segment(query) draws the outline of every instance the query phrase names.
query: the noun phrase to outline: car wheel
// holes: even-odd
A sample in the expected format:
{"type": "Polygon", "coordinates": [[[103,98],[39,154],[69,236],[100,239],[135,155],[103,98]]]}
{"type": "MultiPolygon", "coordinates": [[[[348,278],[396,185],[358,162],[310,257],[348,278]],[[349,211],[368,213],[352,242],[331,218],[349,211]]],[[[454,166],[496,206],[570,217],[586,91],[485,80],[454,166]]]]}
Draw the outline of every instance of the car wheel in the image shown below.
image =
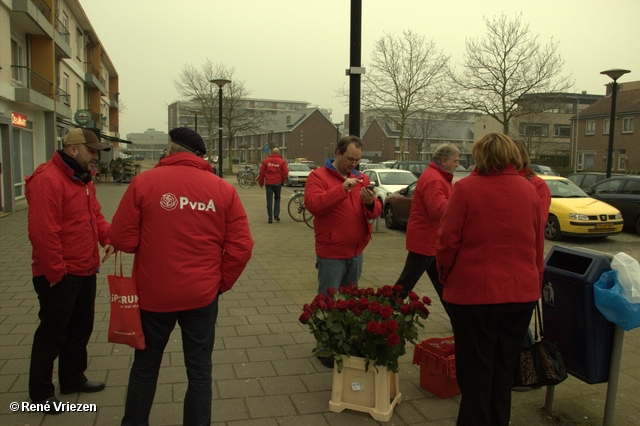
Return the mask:
{"type": "Polygon", "coordinates": [[[545,228],[544,233],[546,239],[553,241],[557,241],[561,239],[561,231],[559,223],[557,218],[553,215],[549,215],[545,228]]]}
{"type": "Polygon", "coordinates": [[[389,205],[385,206],[384,211],[385,225],[390,229],[396,229],[400,226],[399,225],[396,220],[392,205],[389,205]]]}

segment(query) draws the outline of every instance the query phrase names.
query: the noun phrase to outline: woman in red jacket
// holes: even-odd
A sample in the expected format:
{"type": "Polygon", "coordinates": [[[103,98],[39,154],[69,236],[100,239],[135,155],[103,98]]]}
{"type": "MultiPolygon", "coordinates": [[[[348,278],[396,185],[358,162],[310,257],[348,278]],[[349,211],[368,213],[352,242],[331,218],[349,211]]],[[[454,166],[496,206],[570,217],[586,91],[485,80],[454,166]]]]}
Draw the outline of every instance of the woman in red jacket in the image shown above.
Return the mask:
{"type": "Polygon", "coordinates": [[[472,152],[477,166],[470,176],[456,183],[443,216],[437,244],[436,261],[441,282],[444,286],[443,299],[450,304],[456,345],[456,375],[462,395],[457,426],[509,425],[511,394],[511,378],[534,305],[540,296],[544,244],[542,207],[534,186],[517,174],[523,163],[517,146],[507,135],[491,133],[475,141],[472,152]]]}

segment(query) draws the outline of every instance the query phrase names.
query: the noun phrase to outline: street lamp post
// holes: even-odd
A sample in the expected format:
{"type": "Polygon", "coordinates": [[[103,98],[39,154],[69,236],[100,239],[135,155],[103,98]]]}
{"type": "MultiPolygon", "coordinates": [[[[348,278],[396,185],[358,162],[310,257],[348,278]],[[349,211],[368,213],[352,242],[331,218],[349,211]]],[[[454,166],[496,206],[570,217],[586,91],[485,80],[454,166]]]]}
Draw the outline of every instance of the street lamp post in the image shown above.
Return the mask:
{"type": "Polygon", "coordinates": [[[223,176],[222,168],[223,166],[222,130],[222,126],[223,100],[223,86],[232,82],[227,79],[213,79],[209,81],[219,87],[219,112],[218,110],[219,117],[219,121],[218,134],[219,138],[218,151],[218,174],[221,179],[223,176]]]}
{"type": "Polygon", "coordinates": [[[615,115],[617,92],[617,79],[623,75],[630,72],[629,70],[617,69],[610,69],[612,70],[607,70],[600,73],[601,74],[609,76],[613,81],[611,89],[612,91],[611,96],[611,111],[609,129],[609,139],[607,157],[607,161],[606,178],[611,177],[613,158],[614,135],[615,127],[615,115]]]}

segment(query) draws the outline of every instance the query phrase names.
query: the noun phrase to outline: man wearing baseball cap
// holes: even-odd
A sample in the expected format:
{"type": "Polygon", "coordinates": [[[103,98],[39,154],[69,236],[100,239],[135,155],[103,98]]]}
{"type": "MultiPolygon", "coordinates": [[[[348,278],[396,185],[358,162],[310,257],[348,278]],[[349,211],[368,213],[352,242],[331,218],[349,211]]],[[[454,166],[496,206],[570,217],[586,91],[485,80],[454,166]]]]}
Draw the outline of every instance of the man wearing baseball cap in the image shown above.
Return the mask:
{"type": "Polygon", "coordinates": [[[102,214],[92,179],[99,150],[109,151],[109,147],[101,143],[93,132],[86,129],[77,128],[70,131],[65,139],[63,149],[55,152],[51,160],[40,165],[26,181],[26,198],[28,202],[28,233],[32,246],[32,268],[34,289],[38,295],[40,323],[34,335],[31,358],[29,382],[29,394],[32,401],[49,406],[48,414],[58,414],[63,411],[55,395],[55,387],[52,381],[54,362],[57,357],[60,393],[96,392],[104,389],[105,383],[89,381],[84,374],[87,366],[87,345],[93,329],[97,274],[100,266],[99,243],[104,249],[103,263],[114,251],[107,237],[108,224],[102,214]]]}
{"type": "Polygon", "coordinates": [[[250,260],[253,244],[246,214],[236,190],[229,184],[214,174],[210,165],[202,156],[206,154],[205,143],[196,131],[183,127],[171,129],[169,156],[164,158],[153,168],[133,178],[118,207],[107,234],[117,250],[135,254],[133,270],[137,285],[142,326],[145,335],[146,349],[136,351],[130,373],[122,426],[148,425],[164,351],[177,322],[180,327],[188,385],[184,398],[183,425],[207,425],[211,424],[212,384],[212,360],[219,295],[231,289],[250,260]]]}

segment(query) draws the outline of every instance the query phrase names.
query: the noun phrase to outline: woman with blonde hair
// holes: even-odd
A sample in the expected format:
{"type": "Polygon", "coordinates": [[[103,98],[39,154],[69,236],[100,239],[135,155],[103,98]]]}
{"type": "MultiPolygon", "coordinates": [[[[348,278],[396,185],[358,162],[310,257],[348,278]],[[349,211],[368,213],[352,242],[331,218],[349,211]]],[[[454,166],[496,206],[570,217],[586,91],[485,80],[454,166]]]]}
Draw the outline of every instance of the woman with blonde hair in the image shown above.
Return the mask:
{"type": "Polygon", "coordinates": [[[517,146],[508,136],[500,133],[490,133],[475,141],[472,152],[477,166],[470,176],[456,183],[443,216],[437,244],[436,259],[440,280],[444,287],[443,298],[450,306],[456,346],[456,374],[462,396],[457,422],[458,426],[509,425],[511,396],[511,379],[534,306],[541,293],[541,279],[543,271],[544,221],[540,200],[533,186],[517,174],[522,167],[522,159],[517,146]]]}

